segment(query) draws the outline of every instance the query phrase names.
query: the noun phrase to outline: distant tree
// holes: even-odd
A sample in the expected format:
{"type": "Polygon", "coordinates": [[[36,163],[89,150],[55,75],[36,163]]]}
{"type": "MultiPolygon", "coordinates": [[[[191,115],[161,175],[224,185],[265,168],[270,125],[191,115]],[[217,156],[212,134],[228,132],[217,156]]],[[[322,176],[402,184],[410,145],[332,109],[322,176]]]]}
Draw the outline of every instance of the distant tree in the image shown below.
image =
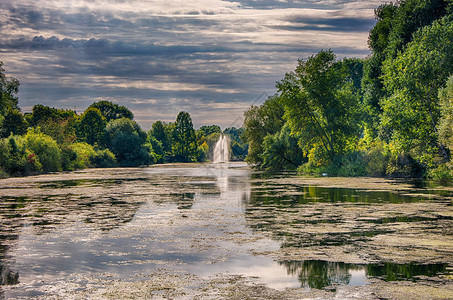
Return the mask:
{"type": "Polygon", "coordinates": [[[105,135],[104,131],[106,127],[107,123],[105,118],[100,113],[99,109],[93,107],[89,107],[83,114],[80,118],[77,125],[77,136],[79,140],[87,143],[91,145],[98,145],[100,146],[105,145],[105,135]]]}
{"type": "Polygon", "coordinates": [[[122,118],[120,119],[113,120],[108,123],[106,128],[108,148],[113,152],[120,166],[131,166],[148,165],[153,161],[150,153],[150,149],[146,147],[147,134],[143,131],[137,123],[128,118],[122,118]]]}
{"type": "Polygon", "coordinates": [[[173,157],[175,161],[183,162],[187,162],[196,161],[197,153],[196,137],[191,118],[189,113],[185,112],[180,112],[177,117],[175,124],[173,135],[173,142],[172,146],[173,152],[173,157]]]}
{"type": "Polygon", "coordinates": [[[160,142],[164,152],[170,152],[171,150],[171,134],[169,135],[167,127],[162,121],[157,121],[152,124],[152,128],[149,130],[148,135],[153,137],[158,141],[160,142]]]}
{"type": "Polygon", "coordinates": [[[11,134],[16,135],[22,135],[26,133],[28,125],[23,116],[19,110],[10,108],[6,112],[0,128],[0,133],[1,137],[6,138],[11,134]]]}
{"type": "Polygon", "coordinates": [[[101,115],[105,117],[108,123],[109,122],[116,119],[125,118],[134,119],[134,116],[132,112],[127,108],[111,102],[109,101],[103,100],[101,101],[95,102],[89,106],[91,107],[89,108],[96,108],[100,110],[101,115]]]}
{"type": "Polygon", "coordinates": [[[39,104],[33,106],[32,110],[32,114],[26,116],[28,122],[30,126],[35,127],[41,126],[44,122],[45,123],[49,121],[54,122],[58,122],[64,120],[72,119],[76,119],[78,117],[74,111],[67,109],[59,109],[52,107],[46,106],[39,104]]]}
{"type": "Polygon", "coordinates": [[[18,99],[16,95],[18,94],[20,84],[18,80],[14,78],[7,78],[4,72],[3,66],[3,62],[0,61],[0,115],[4,115],[10,109],[14,109],[18,110],[18,99]]]}
{"type": "Polygon", "coordinates": [[[205,137],[213,133],[218,132],[218,133],[222,132],[220,126],[216,125],[205,125],[200,127],[199,131],[202,131],[205,137]]]}

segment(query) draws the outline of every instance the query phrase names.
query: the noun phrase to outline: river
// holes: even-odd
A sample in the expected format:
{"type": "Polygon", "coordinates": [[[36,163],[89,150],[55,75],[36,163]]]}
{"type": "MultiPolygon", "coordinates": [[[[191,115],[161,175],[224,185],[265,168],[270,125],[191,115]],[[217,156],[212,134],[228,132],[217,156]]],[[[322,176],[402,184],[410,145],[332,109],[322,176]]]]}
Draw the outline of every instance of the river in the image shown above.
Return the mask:
{"type": "Polygon", "coordinates": [[[366,178],[302,178],[293,173],[269,173],[251,170],[243,163],[218,164],[171,164],[140,168],[95,169],[0,180],[0,212],[1,296],[7,298],[104,299],[108,298],[217,299],[296,299],[307,298],[330,299],[370,299],[407,297],[408,293],[422,299],[453,297],[452,273],[453,259],[453,229],[452,190],[422,183],[366,178]]]}

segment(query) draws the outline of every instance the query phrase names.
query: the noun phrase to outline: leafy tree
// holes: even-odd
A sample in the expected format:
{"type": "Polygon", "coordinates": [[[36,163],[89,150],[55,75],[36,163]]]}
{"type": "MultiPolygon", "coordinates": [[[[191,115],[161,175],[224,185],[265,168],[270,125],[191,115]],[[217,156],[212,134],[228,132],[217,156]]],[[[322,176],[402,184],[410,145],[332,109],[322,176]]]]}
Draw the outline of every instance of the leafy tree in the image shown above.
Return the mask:
{"type": "Polygon", "coordinates": [[[30,129],[24,137],[23,143],[26,149],[30,150],[32,154],[36,155],[36,159],[38,159],[41,165],[44,172],[61,171],[61,151],[56,142],[49,136],[39,131],[32,129],[30,129]]]}
{"type": "Polygon", "coordinates": [[[105,140],[104,131],[106,127],[107,123],[105,118],[101,114],[100,110],[93,107],[89,107],[83,114],[80,118],[77,125],[77,136],[80,141],[83,141],[91,145],[105,145],[105,140]]]}
{"type": "Polygon", "coordinates": [[[18,109],[18,99],[16,95],[18,94],[20,84],[18,80],[14,78],[6,78],[3,67],[3,62],[0,61],[0,115],[4,115],[10,109],[18,109]]]}
{"type": "Polygon", "coordinates": [[[123,118],[119,119],[113,120],[107,124],[106,131],[108,139],[108,147],[113,153],[121,166],[133,166],[146,165],[151,163],[150,149],[145,146],[147,135],[136,122],[128,118],[123,118]]]}
{"type": "Polygon", "coordinates": [[[284,113],[284,108],[281,97],[275,95],[270,97],[260,106],[253,106],[244,113],[244,130],[242,137],[248,142],[249,146],[246,161],[259,167],[263,162],[261,155],[263,151],[262,145],[265,137],[279,132],[284,123],[283,117],[284,113]]]}
{"type": "Polygon", "coordinates": [[[6,138],[7,137],[11,134],[16,135],[22,135],[26,133],[27,131],[27,123],[19,110],[11,108],[7,110],[1,125],[0,132],[2,137],[6,138]]]}
{"type": "Polygon", "coordinates": [[[385,89],[382,77],[383,73],[382,68],[384,61],[394,59],[413,38],[413,34],[421,28],[430,24],[446,15],[452,14],[452,2],[449,0],[404,0],[399,1],[395,4],[384,4],[380,6],[375,10],[375,14],[377,21],[376,25],[371,29],[368,42],[369,46],[372,51],[372,55],[366,62],[364,69],[364,74],[362,84],[363,88],[364,102],[366,104],[368,129],[375,137],[377,134],[379,116],[382,112],[381,103],[381,99],[388,96],[387,90],[385,89]]]}
{"type": "Polygon", "coordinates": [[[189,113],[185,112],[180,112],[177,117],[173,133],[173,142],[172,146],[173,152],[173,160],[181,162],[187,162],[196,161],[197,155],[197,149],[195,131],[193,127],[192,121],[189,113]]]}
{"type": "Polygon", "coordinates": [[[438,91],[445,83],[448,77],[453,71],[453,26],[452,17],[446,17],[427,26],[415,33],[412,41],[407,46],[396,58],[385,61],[383,68],[383,76],[385,87],[390,96],[380,100],[383,108],[382,125],[389,128],[392,141],[398,144],[401,151],[410,151],[415,155],[419,157],[424,154],[435,155],[439,153],[447,160],[448,155],[443,145],[439,144],[437,128],[440,116],[440,111],[438,97],[438,91]]]}
{"type": "Polygon", "coordinates": [[[305,61],[299,61],[299,65],[294,72],[286,74],[285,78],[277,84],[283,101],[285,105],[285,116],[294,134],[299,136],[299,144],[306,154],[318,146],[328,161],[348,150],[358,139],[361,128],[361,124],[359,96],[350,79],[349,70],[343,61],[336,61],[333,51],[322,51],[305,61]]]}
{"type": "Polygon", "coordinates": [[[104,100],[96,102],[92,103],[89,108],[96,108],[100,110],[101,115],[105,118],[107,122],[109,122],[116,119],[125,118],[134,119],[134,116],[132,112],[127,108],[111,102],[109,101],[104,100]]]}
{"type": "Polygon", "coordinates": [[[216,132],[220,133],[222,132],[220,126],[216,125],[208,125],[210,126],[205,125],[200,127],[199,131],[202,131],[204,136],[207,136],[211,134],[216,132]]]}
{"type": "Polygon", "coordinates": [[[302,150],[298,145],[298,138],[292,135],[290,128],[286,123],[283,127],[280,132],[273,135],[267,135],[264,140],[262,158],[263,156],[263,163],[262,167],[266,169],[282,170],[289,169],[295,169],[303,163],[306,162],[306,157],[304,157],[302,150]]]}
{"type": "Polygon", "coordinates": [[[441,106],[441,118],[438,126],[439,136],[440,142],[444,144],[451,150],[453,150],[453,76],[450,76],[448,80],[445,88],[440,89],[439,93],[439,97],[441,106]]]}
{"type": "Polygon", "coordinates": [[[169,130],[168,125],[164,123],[161,121],[157,121],[152,124],[152,127],[148,133],[148,136],[151,136],[161,143],[161,147],[162,147],[164,152],[170,152],[171,150],[171,135],[173,134],[169,134],[169,130]]]}
{"type": "Polygon", "coordinates": [[[32,110],[32,114],[26,116],[28,123],[33,127],[41,126],[44,123],[49,122],[58,122],[64,120],[72,119],[76,119],[77,115],[74,111],[66,109],[59,109],[52,107],[46,106],[39,104],[33,106],[32,110]]]}

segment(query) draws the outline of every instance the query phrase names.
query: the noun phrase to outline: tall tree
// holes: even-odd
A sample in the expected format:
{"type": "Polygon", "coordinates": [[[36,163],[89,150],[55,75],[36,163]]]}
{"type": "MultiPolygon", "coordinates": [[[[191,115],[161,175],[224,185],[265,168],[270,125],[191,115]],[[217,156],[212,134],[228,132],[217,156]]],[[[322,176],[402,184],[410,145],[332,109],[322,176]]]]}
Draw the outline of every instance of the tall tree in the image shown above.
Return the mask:
{"type": "Polygon", "coordinates": [[[403,151],[411,151],[417,156],[429,153],[439,153],[447,160],[449,155],[445,150],[443,145],[439,143],[437,128],[440,116],[440,108],[438,98],[439,88],[443,87],[449,76],[453,71],[453,16],[448,16],[425,27],[415,33],[413,39],[397,57],[386,61],[383,66],[383,76],[385,87],[389,96],[380,101],[383,108],[382,125],[390,129],[392,139],[403,151]]]}
{"type": "Polygon", "coordinates": [[[272,135],[278,133],[284,124],[283,114],[284,116],[284,108],[281,97],[277,95],[273,95],[266,100],[261,106],[253,106],[244,113],[244,131],[241,137],[248,142],[249,146],[246,161],[259,167],[263,162],[261,155],[263,152],[263,144],[264,138],[268,135],[272,135]]]}
{"type": "Polygon", "coordinates": [[[285,106],[285,116],[294,134],[300,135],[299,144],[306,153],[315,148],[319,148],[327,158],[331,159],[343,153],[358,139],[361,128],[361,119],[360,96],[354,87],[347,65],[342,61],[337,61],[334,52],[330,51],[322,51],[305,61],[300,60],[295,71],[287,74],[284,79],[277,84],[285,106]]]}
{"type": "Polygon", "coordinates": [[[92,145],[105,146],[105,135],[104,131],[106,127],[107,123],[105,118],[100,113],[99,109],[93,107],[89,107],[83,114],[80,118],[77,127],[77,135],[78,139],[92,145]]]}
{"type": "Polygon", "coordinates": [[[173,136],[174,138],[172,146],[173,150],[174,160],[184,162],[196,161],[197,153],[196,137],[191,118],[189,112],[180,112],[177,117],[175,124],[173,136]]]}

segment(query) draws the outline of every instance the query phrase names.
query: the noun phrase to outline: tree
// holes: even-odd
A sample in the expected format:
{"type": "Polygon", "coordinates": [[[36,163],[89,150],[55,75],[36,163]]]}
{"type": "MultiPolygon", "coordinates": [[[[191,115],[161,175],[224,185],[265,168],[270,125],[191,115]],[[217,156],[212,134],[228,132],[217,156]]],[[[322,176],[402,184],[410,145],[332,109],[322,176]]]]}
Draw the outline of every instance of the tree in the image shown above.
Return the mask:
{"type": "Polygon", "coordinates": [[[19,90],[20,82],[15,78],[6,78],[3,67],[3,62],[0,61],[0,115],[4,115],[10,109],[14,109],[18,110],[18,101],[17,94],[19,90]]]}
{"type": "Polygon", "coordinates": [[[452,151],[453,149],[453,74],[448,80],[445,88],[442,88],[439,92],[439,98],[441,106],[441,118],[438,125],[439,137],[440,142],[444,144],[452,151]]]}
{"type": "Polygon", "coordinates": [[[63,120],[76,119],[77,115],[74,111],[66,109],[59,109],[52,107],[46,106],[39,104],[33,106],[32,110],[32,114],[27,115],[27,120],[30,126],[35,127],[41,126],[44,123],[49,122],[58,122],[63,120]]]}
{"type": "Polygon", "coordinates": [[[264,140],[263,145],[263,154],[262,152],[263,163],[262,167],[265,169],[282,170],[291,169],[295,169],[307,160],[303,153],[302,149],[298,145],[298,138],[291,134],[291,129],[286,123],[283,127],[280,132],[273,135],[267,135],[264,140]]]}
{"type": "Polygon", "coordinates": [[[366,104],[368,128],[373,135],[376,136],[379,122],[379,115],[382,113],[381,100],[389,95],[384,87],[382,66],[386,60],[391,60],[395,58],[413,38],[414,33],[420,29],[433,23],[434,21],[452,13],[452,2],[448,0],[405,0],[399,1],[395,4],[384,4],[380,6],[375,10],[376,24],[370,31],[368,43],[373,55],[367,60],[364,69],[364,74],[362,84],[363,88],[364,102],[366,104]]]}
{"type": "Polygon", "coordinates": [[[113,152],[120,166],[133,166],[146,165],[151,163],[150,149],[146,147],[147,134],[143,131],[137,123],[128,118],[121,118],[109,122],[106,127],[107,139],[108,148],[113,152]]]}
{"type": "Polygon", "coordinates": [[[342,61],[336,61],[334,52],[330,51],[322,51],[305,61],[300,60],[295,72],[287,73],[284,79],[277,84],[282,100],[285,105],[285,118],[290,126],[293,134],[299,135],[299,147],[300,145],[306,154],[314,148],[319,148],[328,161],[348,150],[358,139],[361,129],[361,121],[360,97],[354,87],[347,65],[342,61]]]}
{"type": "Polygon", "coordinates": [[[89,107],[83,114],[80,118],[77,127],[77,136],[79,140],[87,143],[91,145],[105,145],[105,140],[104,131],[106,127],[107,123],[105,118],[101,114],[100,110],[93,107],[89,107]]]}
{"type": "Polygon", "coordinates": [[[196,138],[195,131],[193,127],[192,120],[189,113],[185,112],[180,112],[177,117],[175,124],[173,135],[173,142],[172,146],[173,152],[173,157],[175,161],[186,162],[196,161],[197,155],[197,151],[196,138]]]}
{"type": "Polygon", "coordinates": [[[96,102],[92,103],[89,108],[96,108],[100,110],[101,115],[105,118],[107,122],[109,122],[116,119],[125,118],[134,119],[134,116],[132,112],[127,108],[111,102],[109,101],[104,100],[96,102]]]}
{"type": "Polygon", "coordinates": [[[202,131],[205,137],[211,134],[216,132],[220,133],[222,132],[220,126],[216,125],[205,125],[200,127],[199,131],[202,131]]]}
{"type": "Polygon", "coordinates": [[[279,132],[284,123],[283,117],[284,113],[284,107],[281,98],[277,95],[269,97],[261,106],[253,106],[244,113],[244,131],[242,135],[243,139],[247,141],[249,145],[246,161],[259,167],[263,162],[261,155],[263,151],[262,145],[265,137],[279,132]]]}
{"type": "Polygon", "coordinates": [[[7,110],[0,128],[1,137],[7,138],[10,134],[17,135],[22,135],[26,133],[27,131],[27,123],[19,110],[11,108],[7,110]]]}
{"type": "Polygon", "coordinates": [[[168,130],[166,124],[161,121],[157,121],[152,124],[152,128],[149,130],[148,135],[153,137],[158,141],[160,142],[164,152],[170,152],[171,150],[171,135],[168,134],[168,130]]]}
{"type": "Polygon", "coordinates": [[[383,78],[385,87],[389,96],[381,100],[381,105],[383,109],[382,125],[390,130],[390,139],[398,145],[401,151],[410,151],[414,155],[420,157],[427,153],[431,156],[439,154],[446,160],[450,159],[443,145],[439,143],[437,130],[440,114],[438,95],[439,88],[443,87],[449,75],[453,73],[453,17],[446,17],[423,28],[414,34],[413,39],[396,58],[385,61],[383,67],[383,78]]]}

